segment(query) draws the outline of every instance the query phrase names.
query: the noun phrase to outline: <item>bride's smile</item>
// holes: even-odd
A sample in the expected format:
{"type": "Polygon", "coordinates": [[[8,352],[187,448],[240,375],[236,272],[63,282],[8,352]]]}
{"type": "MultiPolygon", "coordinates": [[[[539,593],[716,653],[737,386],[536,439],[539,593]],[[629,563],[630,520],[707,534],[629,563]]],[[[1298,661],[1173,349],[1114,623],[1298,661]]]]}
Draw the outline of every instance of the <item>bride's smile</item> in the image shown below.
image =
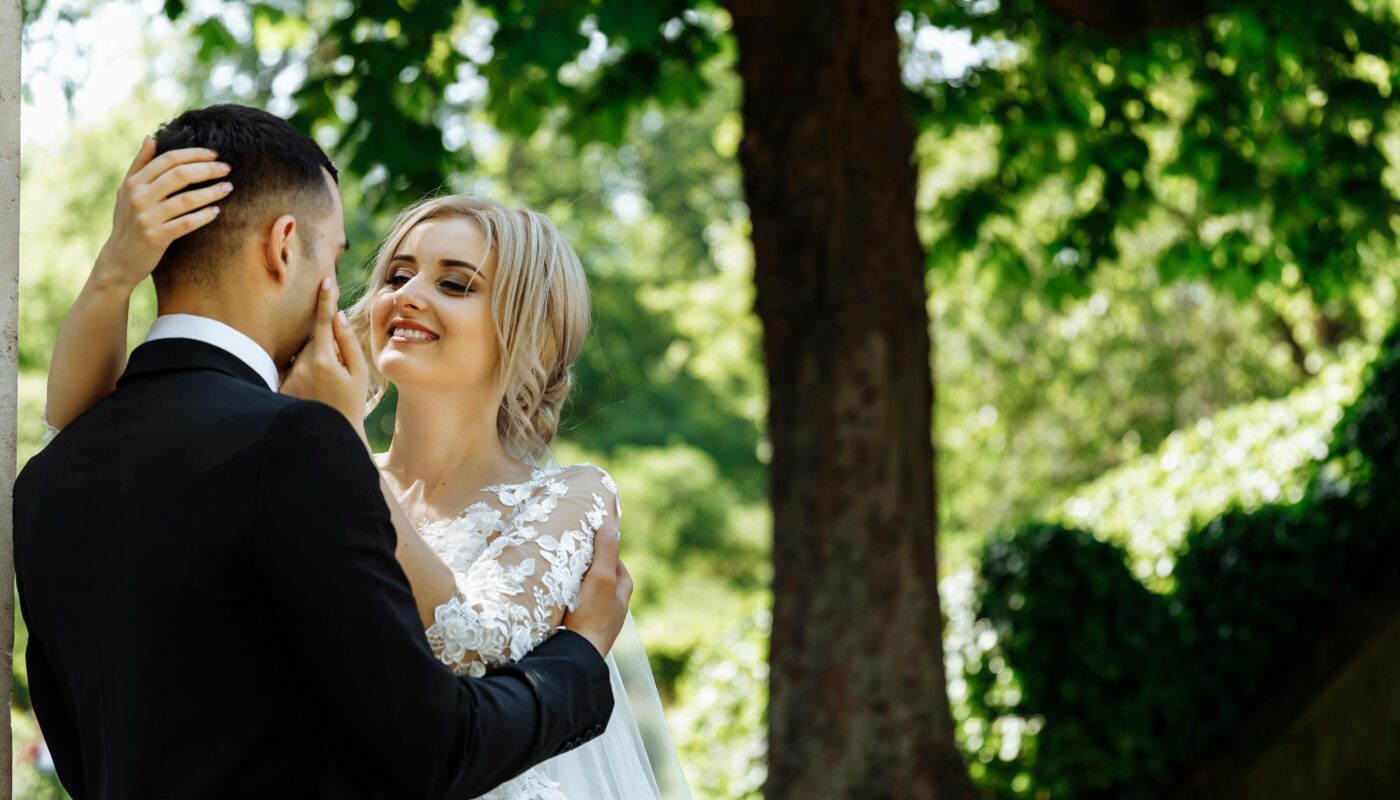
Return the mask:
{"type": "Polygon", "coordinates": [[[397,343],[418,342],[425,343],[437,341],[440,337],[424,326],[401,318],[397,318],[390,323],[391,338],[390,342],[397,343]]]}

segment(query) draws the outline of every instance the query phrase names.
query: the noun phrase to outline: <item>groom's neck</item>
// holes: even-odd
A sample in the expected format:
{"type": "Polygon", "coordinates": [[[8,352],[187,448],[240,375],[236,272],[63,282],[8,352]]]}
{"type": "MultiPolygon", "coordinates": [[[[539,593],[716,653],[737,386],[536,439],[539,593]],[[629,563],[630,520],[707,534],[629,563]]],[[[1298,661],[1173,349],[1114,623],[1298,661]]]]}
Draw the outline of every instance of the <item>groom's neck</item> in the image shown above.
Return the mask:
{"type": "Polygon", "coordinates": [[[205,292],[187,291],[157,292],[157,315],[187,314],[212,319],[234,328],[259,344],[270,354],[278,353],[277,342],[273,341],[272,327],[259,311],[261,304],[251,298],[223,293],[216,297],[205,292]]]}

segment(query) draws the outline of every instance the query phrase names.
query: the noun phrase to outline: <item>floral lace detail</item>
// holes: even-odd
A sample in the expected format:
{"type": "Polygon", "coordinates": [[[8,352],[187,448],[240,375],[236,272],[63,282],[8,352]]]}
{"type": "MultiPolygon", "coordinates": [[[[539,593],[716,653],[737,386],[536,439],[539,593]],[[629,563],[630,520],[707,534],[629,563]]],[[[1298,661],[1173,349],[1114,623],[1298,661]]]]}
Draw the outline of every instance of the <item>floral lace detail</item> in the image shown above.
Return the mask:
{"type": "Polygon", "coordinates": [[[534,770],[531,770],[481,796],[478,800],[570,800],[559,788],[559,783],[545,778],[534,770]]]}
{"type": "Polygon", "coordinates": [[[620,514],[615,482],[603,471],[584,464],[568,468],[552,467],[533,470],[529,481],[487,487],[507,510],[504,515],[483,502],[473,504],[454,517],[427,523],[421,529],[424,539],[455,573],[458,593],[435,610],[434,623],[425,631],[433,653],[459,675],[482,676],[488,667],[504,665],[528,652],[555,632],[566,610],[574,609],[582,579],[592,559],[593,537],[609,514],[620,514]]]}

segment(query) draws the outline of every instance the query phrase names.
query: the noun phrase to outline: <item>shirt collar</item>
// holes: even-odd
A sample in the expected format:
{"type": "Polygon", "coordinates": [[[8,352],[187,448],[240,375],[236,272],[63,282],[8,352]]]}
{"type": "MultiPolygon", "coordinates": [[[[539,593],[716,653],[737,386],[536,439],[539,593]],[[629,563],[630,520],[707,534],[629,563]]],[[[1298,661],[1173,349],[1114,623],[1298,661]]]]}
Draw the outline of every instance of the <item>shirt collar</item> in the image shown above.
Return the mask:
{"type": "Polygon", "coordinates": [[[222,322],[206,317],[189,314],[169,314],[158,316],[152,325],[146,341],[175,338],[190,339],[207,343],[224,350],[238,358],[261,376],[273,392],[278,391],[280,384],[279,373],[272,358],[263,347],[245,334],[222,322]]]}

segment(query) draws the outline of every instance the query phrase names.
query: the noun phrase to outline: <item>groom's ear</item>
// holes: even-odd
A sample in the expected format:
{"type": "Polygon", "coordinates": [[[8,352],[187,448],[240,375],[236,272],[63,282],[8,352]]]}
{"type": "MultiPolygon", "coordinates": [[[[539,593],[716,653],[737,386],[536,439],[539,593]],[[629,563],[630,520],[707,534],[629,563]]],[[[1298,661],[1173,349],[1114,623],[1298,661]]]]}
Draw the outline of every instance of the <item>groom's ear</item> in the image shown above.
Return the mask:
{"type": "Polygon", "coordinates": [[[289,276],[290,254],[292,249],[296,244],[296,239],[299,233],[296,217],[285,213],[273,222],[266,240],[263,254],[264,266],[278,283],[285,283],[289,276]]]}

